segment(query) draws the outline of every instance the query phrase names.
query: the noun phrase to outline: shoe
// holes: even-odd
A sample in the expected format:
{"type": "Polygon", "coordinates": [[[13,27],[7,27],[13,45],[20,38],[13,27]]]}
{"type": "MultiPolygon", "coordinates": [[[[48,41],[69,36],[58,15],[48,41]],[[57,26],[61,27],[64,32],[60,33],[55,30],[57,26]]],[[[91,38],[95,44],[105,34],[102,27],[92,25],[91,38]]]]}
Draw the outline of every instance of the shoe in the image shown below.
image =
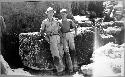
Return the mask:
{"type": "Polygon", "coordinates": [[[57,72],[56,74],[57,76],[61,76],[65,75],[65,71],[60,71],[62,72],[57,72]]]}
{"type": "Polygon", "coordinates": [[[78,71],[78,65],[77,67],[73,67],[73,71],[76,72],[78,71]]]}
{"type": "Polygon", "coordinates": [[[72,72],[70,69],[68,72],[68,75],[73,75],[74,73],[73,69],[72,72]]]}

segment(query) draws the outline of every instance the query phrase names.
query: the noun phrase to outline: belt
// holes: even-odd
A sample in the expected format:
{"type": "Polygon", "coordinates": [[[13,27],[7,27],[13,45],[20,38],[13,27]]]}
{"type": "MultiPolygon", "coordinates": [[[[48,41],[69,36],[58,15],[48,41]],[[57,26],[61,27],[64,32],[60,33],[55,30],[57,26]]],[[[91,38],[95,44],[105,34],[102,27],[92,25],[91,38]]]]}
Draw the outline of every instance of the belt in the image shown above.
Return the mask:
{"type": "Polygon", "coordinates": [[[69,32],[62,32],[64,33],[68,33],[72,31],[67,31],[69,32]]]}
{"type": "Polygon", "coordinates": [[[49,36],[59,35],[60,34],[53,34],[49,36]]]}

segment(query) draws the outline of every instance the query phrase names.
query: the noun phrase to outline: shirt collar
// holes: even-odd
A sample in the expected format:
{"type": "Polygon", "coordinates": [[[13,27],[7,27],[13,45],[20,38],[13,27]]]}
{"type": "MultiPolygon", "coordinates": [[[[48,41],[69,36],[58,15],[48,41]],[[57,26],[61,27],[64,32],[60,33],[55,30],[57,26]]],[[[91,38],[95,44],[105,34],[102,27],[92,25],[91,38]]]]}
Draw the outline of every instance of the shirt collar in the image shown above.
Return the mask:
{"type": "Polygon", "coordinates": [[[67,21],[67,17],[65,20],[61,19],[61,21],[67,21]]]}
{"type": "Polygon", "coordinates": [[[47,18],[47,21],[51,22],[54,21],[54,18],[52,18],[52,21],[49,20],[49,18],[47,18]]]}

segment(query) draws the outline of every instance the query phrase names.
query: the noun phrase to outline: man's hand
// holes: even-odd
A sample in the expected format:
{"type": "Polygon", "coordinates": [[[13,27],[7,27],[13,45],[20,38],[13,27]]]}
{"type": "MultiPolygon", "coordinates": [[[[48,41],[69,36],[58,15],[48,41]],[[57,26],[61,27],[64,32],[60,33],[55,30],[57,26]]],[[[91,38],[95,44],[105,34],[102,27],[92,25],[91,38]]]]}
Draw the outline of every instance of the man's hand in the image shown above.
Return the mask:
{"type": "Polygon", "coordinates": [[[50,40],[48,36],[44,36],[45,40],[49,43],[50,43],[50,40]]]}
{"type": "Polygon", "coordinates": [[[37,34],[40,36],[44,36],[45,35],[43,30],[40,29],[40,32],[37,34]]]}
{"type": "Polygon", "coordinates": [[[77,33],[77,24],[75,27],[75,33],[74,37],[76,37],[77,33]]]}

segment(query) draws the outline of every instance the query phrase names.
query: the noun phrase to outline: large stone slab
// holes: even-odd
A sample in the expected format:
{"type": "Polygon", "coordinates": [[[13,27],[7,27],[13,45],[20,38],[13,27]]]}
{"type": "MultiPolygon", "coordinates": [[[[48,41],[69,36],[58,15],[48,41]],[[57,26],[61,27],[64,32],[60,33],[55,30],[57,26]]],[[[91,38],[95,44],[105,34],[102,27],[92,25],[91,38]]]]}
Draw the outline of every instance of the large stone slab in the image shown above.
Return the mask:
{"type": "Polygon", "coordinates": [[[19,55],[20,55],[24,65],[29,67],[33,69],[39,69],[37,70],[42,69],[42,70],[44,69],[48,70],[52,68],[48,68],[51,66],[52,67],[51,65],[53,65],[52,62],[51,52],[50,52],[49,48],[49,44],[43,39],[39,36],[38,32],[34,32],[32,33],[21,33],[19,36],[20,43],[19,50],[19,55]]]}
{"type": "Polygon", "coordinates": [[[75,41],[76,49],[78,57],[78,63],[81,64],[86,64],[90,63],[90,59],[93,52],[94,40],[94,33],[91,29],[90,31],[88,27],[88,30],[85,29],[84,31],[78,32],[79,34],[75,37],[75,41]]]}
{"type": "MultiPolygon", "coordinates": [[[[44,38],[39,35],[39,32],[34,32],[30,33],[21,33],[19,36],[19,44],[20,42],[19,50],[19,54],[21,57],[22,61],[24,65],[29,67],[33,69],[42,70],[50,70],[54,69],[53,60],[50,49],[49,50],[49,45],[44,38]]],[[[90,59],[93,52],[93,46],[94,40],[93,42],[94,36],[93,38],[94,34],[93,31],[89,30],[90,28],[87,27],[86,29],[85,26],[83,30],[81,27],[80,31],[78,28],[77,36],[75,37],[75,41],[76,49],[78,57],[78,64],[85,63],[83,64],[87,64],[91,61],[88,59],[90,59]]]]}

